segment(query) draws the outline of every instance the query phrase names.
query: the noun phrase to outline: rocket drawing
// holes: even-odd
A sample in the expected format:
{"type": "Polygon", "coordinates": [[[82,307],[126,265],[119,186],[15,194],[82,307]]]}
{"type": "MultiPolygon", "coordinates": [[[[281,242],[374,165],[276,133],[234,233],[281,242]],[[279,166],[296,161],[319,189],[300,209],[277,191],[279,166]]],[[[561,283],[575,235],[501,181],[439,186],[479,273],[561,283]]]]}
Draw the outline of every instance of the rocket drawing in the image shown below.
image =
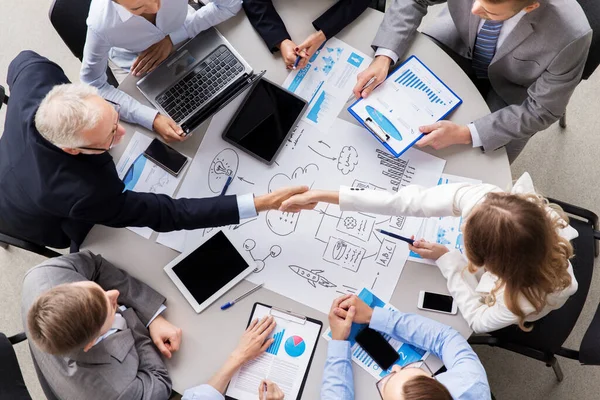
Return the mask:
{"type": "Polygon", "coordinates": [[[289,268],[295,273],[299,276],[305,278],[310,285],[316,288],[316,283],[326,288],[337,287],[337,286],[319,274],[325,272],[322,270],[310,270],[294,265],[290,265],[289,268]]]}

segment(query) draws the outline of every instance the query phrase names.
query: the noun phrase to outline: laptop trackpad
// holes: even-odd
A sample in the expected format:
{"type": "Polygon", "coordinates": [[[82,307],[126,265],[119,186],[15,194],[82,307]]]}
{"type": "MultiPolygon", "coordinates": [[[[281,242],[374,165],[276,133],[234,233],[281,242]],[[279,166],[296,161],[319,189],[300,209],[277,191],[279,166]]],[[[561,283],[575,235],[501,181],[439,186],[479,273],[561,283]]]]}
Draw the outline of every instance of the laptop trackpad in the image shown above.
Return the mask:
{"type": "Polygon", "coordinates": [[[196,59],[186,50],[184,50],[175,58],[168,63],[167,66],[174,76],[178,76],[187,71],[190,66],[196,62],[196,59]]]}

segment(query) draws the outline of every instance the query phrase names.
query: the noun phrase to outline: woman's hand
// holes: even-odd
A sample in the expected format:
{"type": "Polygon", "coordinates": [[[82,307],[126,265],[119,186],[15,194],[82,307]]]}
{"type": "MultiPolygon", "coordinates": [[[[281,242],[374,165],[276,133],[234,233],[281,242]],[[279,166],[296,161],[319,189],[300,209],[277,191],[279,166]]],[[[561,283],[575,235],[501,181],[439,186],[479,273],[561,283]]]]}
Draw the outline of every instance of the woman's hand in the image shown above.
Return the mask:
{"type": "Polygon", "coordinates": [[[144,51],[140,53],[134,62],[131,68],[131,74],[135,76],[141,76],[153,70],[170,55],[173,48],[173,45],[169,35],[164,38],[164,39],[154,44],[144,51]]]}
{"type": "Polygon", "coordinates": [[[295,195],[284,201],[278,211],[287,212],[298,212],[302,210],[310,210],[315,208],[317,204],[321,201],[333,204],[339,204],[339,192],[335,191],[310,190],[301,194],[295,195]]]}
{"type": "Polygon", "coordinates": [[[259,321],[258,319],[254,319],[243,334],[237,347],[232,354],[232,357],[237,361],[240,366],[246,362],[251,360],[259,356],[266,351],[269,346],[274,340],[273,338],[267,339],[267,338],[274,329],[277,324],[272,316],[265,316],[259,321]]]}
{"type": "Polygon", "coordinates": [[[293,41],[289,39],[285,39],[280,43],[279,47],[282,57],[287,69],[293,69],[294,64],[297,57],[296,51],[297,45],[293,41]]]}
{"type": "MultiPolygon", "coordinates": [[[[413,241],[415,245],[409,245],[409,249],[414,252],[420,255],[422,258],[436,260],[445,254],[449,252],[448,248],[442,244],[428,242],[423,239],[413,241]]],[[[414,235],[410,238],[414,239],[414,235]]]]}
{"type": "Polygon", "coordinates": [[[304,68],[310,59],[321,46],[327,39],[324,33],[321,30],[308,36],[306,40],[295,48],[296,54],[301,56],[302,58],[297,67],[299,69],[304,68]]]}

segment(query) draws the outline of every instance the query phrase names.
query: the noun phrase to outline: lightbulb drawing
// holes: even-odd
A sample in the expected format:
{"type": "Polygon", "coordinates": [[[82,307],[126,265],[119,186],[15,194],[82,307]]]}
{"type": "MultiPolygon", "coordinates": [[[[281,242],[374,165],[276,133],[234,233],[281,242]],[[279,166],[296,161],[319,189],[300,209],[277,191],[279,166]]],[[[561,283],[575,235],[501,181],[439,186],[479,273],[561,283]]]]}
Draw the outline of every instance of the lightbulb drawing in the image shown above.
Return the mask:
{"type": "Polygon", "coordinates": [[[214,193],[220,193],[227,180],[228,176],[234,178],[237,173],[239,165],[239,156],[233,149],[227,148],[217,154],[211,163],[208,173],[208,182],[210,190],[214,193]]]}

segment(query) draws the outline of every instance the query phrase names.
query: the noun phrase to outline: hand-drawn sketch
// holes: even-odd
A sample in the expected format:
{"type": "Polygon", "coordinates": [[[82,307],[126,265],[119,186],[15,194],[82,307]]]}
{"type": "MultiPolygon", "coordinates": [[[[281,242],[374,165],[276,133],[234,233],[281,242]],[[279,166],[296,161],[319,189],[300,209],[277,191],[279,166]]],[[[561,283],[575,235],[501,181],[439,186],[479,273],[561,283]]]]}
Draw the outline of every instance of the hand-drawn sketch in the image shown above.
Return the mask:
{"type": "Polygon", "coordinates": [[[354,180],[352,187],[363,189],[385,191],[386,189],[373,184],[368,182],[358,180],[354,180]]]}
{"type": "Polygon", "coordinates": [[[336,289],[336,292],[342,295],[351,294],[356,294],[358,290],[359,289],[346,285],[341,285],[343,286],[338,289],[340,290],[336,289]]]}
{"type": "Polygon", "coordinates": [[[388,267],[393,256],[396,248],[396,243],[393,242],[387,239],[383,239],[383,241],[377,255],[376,259],[376,263],[385,267],[388,267]]]}
{"type": "Polygon", "coordinates": [[[261,259],[257,258],[252,254],[252,250],[254,250],[256,246],[256,242],[252,239],[247,239],[243,244],[243,248],[248,252],[255,262],[257,266],[253,272],[258,273],[262,271],[265,267],[266,263],[265,262],[269,257],[274,258],[280,255],[282,250],[280,246],[276,245],[271,246],[269,254],[265,257],[261,259]]]}
{"type": "Polygon", "coordinates": [[[227,178],[231,176],[233,178],[236,176],[239,165],[239,157],[236,151],[230,148],[226,148],[217,154],[214,158],[210,166],[208,173],[208,183],[210,190],[214,193],[220,193],[225,185],[227,178]]]}
{"type": "Polygon", "coordinates": [[[392,216],[389,222],[390,227],[395,229],[402,230],[406,221],[406,217],[404,216],[392,216]]]}
{"type": "Polygon", "coordinates": [[[297,275],[307,280],[308,283],[314,288],[316,288],[316,283],[326,288],[332,288],[337,286],[321,275],[325,271],[321,270],[310,270],[294,265],[290,265],[289,268],[297,275]]]}
{"type": "Polygon", "coordinates": [[[149,187],[149,192],[154,193],[162,193],[161,189],[166,186],[170,183],[171,175],[158,166],[154,164],[148,176],[147,181],[154,180],[153,175],[156,174],[162,174],[158,180],[149,187]]]}
{"type": "MultiPolygon", "coordinates": [[[[289,186],[305,185],[311,188],[318,175],[319,167],[315,164],[310,164],[305,167],[299,167],[294,170],[291,176],[281,173],[274,175],[269,182],[267,191],[271,192],[282,187],[289,186]]],[[[266,215],[266,221],[267,225],[272,232],[280,236],[287,236],[295,231],[301,212],[296,213],[282,212],[275,210],[269,210],[266,215]]]]}
{"type": "Polygon", "coordinates": [[[385,167],[382,174],[390,179],[390,183],[393,191],[398,191],[399,188],[411,184],[415,173],[415,168],[406,161],[400,158],[396,158],[386,151],[377,148],[376,152],[381,166],[385,167]]]}
{"type": "Polygon", "coordinates": [[[364,255],[367,251],[365,249],[346,241],[335,237],[330,237],[329,241],[323,255],[324,260],[357,273],[364,255]]]}
{"type": "Polygon", "coordinates": [[[337,168],[343,175],[347,175],[355,169],[359,162],[358,157],[358,153],[356,149],[352,146],[344,146],[342,149],[338,158],[337,168]]]}
{"type": "Polygon", "coordinates": [[[285,145],[285,148],[290,148],[290,150],[294,150],[298,144],[304,132],[304,128],[297,125],[293,130],[289,137],[288,138],[285,145]]]}
{"type": "Polygon", "coordinates": [[[343,212],[339,219],[336,229],[340,232],[350,235],[365,242],[369,241],[376,219],[375,217],[367,214],[352,212],[343,212]]]}

